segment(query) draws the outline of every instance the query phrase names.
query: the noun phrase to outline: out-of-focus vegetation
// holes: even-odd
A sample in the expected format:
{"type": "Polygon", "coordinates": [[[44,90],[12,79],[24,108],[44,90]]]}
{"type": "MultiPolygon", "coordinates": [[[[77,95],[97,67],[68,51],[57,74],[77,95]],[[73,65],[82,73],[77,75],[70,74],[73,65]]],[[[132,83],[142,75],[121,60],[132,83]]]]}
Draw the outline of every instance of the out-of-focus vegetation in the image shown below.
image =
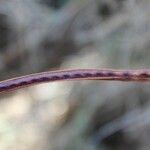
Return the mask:
{"type": "MultiPolygon", "coordinates": [[[[21,75],[48,70],[70,68],[122,68],[132,69],[149,68],[150,64],[150,0],[0,0],[0,78],[1,80],[21,75]]],[[[150,145],[149,141],[150,137],[150,83],[136,83],[97,81],[74,81],[70,82],[49,83],[35,86],[0,95],[0,149],[5,150],[30,150],[34,149],[39,150],[125,150],[143,150],[149,149],[150,145]]]]}

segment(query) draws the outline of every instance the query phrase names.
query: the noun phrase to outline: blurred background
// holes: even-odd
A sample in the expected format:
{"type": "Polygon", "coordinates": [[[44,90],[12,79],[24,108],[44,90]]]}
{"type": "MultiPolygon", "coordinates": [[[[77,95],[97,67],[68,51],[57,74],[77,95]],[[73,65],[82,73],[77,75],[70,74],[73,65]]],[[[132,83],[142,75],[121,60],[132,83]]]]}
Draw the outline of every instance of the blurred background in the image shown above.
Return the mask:
{"type": "MultiPolygon", "coordinates": [[[[150,64],[150,0],[48,0],[0,0],[0,80],[2,80],[26,74],[55,69],[94,68],[134,69],[149,68],[150,64]]],[[[148,83],[101,81],[70,81],[68,82],[62,82],[48,83],[34,86],[3,94],[0,95],[0,150],[30,150],[34,149],[39,150],[131,150],[150,150],[150,84],[148,83]]]]}

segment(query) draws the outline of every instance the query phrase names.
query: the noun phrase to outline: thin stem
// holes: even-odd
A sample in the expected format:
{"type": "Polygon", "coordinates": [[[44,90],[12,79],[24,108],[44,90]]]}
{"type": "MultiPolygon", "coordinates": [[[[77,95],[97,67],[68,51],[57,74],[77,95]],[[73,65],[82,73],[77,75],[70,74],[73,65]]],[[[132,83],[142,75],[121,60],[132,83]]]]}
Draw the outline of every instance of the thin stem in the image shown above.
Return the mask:
{"type": "Polygon", "coordinates": [[[101,69],[77,69],[73,70],[66,70],[50,71],[32,74],[15,78],[7,80],[1,81],[0,84],[0,92],[2,92],[12,90],[19,88],[25,87],[26,86],[30,86],[36,84],[48,82],[64,80],[110,80],[115,81],[113,80],[124,81],[136,81],[140,82],[145,81],[150,81],[150,69],[136,70],[117,70],[105,69],[107,70],[101,69]]]}

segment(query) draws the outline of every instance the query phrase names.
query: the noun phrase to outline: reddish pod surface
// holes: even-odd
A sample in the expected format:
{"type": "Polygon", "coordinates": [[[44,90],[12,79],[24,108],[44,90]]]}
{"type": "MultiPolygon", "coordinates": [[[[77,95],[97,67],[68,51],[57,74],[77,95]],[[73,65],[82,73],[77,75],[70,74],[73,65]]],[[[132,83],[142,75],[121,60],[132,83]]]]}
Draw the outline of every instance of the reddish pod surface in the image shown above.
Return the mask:
{"type": "Polygon", "coordinates": [[[139,82],[146,81],[150,81],[150,71],[149,69],[137,70],[117,70],[105,69],[107,70],[101,69],[76,69],[74,70],[66,70],[50,71],[33,74],[28,75],[14,78],[13,79],[5,80],[0,82],[0,92],[2,92],[12,90],[23,87],[41,83],[56,81],[65,80],[110,80],[115,81],[113,80],[124,81],[135,81],[139,82]]]}

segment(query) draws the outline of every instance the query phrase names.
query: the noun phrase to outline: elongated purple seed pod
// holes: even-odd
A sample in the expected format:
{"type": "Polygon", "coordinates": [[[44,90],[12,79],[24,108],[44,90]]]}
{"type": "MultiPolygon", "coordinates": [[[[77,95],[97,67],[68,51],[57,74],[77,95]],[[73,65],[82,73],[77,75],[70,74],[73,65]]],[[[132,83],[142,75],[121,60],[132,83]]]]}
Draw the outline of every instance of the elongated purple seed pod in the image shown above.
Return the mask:
{"type": "Polygon", "coordinates": [[[124,81],[135,81],[139,82],[146,81],[150,81],[150,69],[136,70],[124,70],[102,69],[76,69],[74,70],[64,70],[50,71],[32,74],[24,76],[14,78],[7,80],[1,81],[0,84],[0,92],[2,92],[12,90],[23,87],[41,83],[56,81],[65,80],[106,80],[110,80],[115,81],[113,80],[124,81]]]}

